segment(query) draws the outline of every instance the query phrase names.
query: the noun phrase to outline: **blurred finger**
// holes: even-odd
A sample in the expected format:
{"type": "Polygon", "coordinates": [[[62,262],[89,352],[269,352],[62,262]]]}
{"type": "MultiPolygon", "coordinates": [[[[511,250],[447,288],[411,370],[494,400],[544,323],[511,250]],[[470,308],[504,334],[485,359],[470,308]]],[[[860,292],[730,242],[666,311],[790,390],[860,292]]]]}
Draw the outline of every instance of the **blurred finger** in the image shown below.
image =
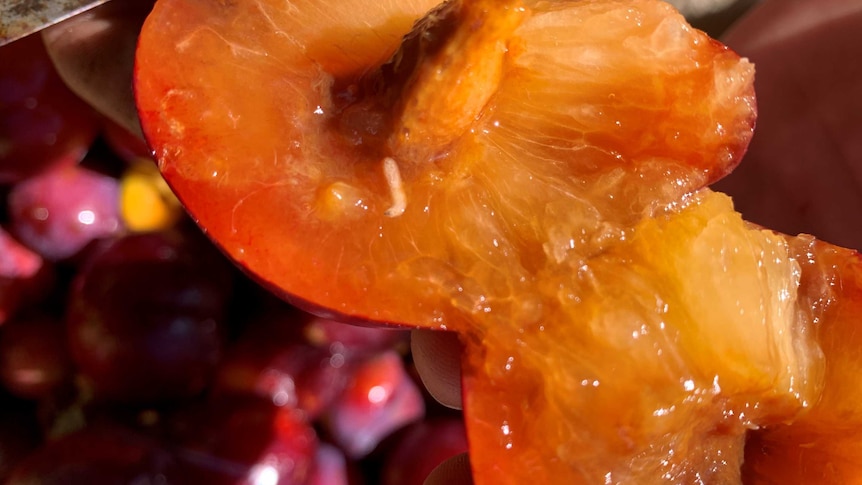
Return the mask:
{"type": "Polygon", "coordinates": [[[133,100],[132,81],[135,48],[138,34],[144,19],[152,7],[153,0],[124,0],[110,2],[48,28],[42,34],[48,51],[61,77],[73,91],[109,118],[137,134],[141,132],[133,100]]]}
{"type": "Polygon", "coordinates": [[[471,485],[473,482],[471,476],[471,472],[468,455],[466,453],[458,455],[443,462],[430,473],[423,485],[471,485]]]}
{"type": "Polygon", "coordinates": [[[461,373],[460,364],[463,347],[456,334],[449,332],[425,330],[414,330],[411,334],[411,348],[415,364],[423,383],[434,398],[443,405],[455,409],[461,409],[461,373]]]}

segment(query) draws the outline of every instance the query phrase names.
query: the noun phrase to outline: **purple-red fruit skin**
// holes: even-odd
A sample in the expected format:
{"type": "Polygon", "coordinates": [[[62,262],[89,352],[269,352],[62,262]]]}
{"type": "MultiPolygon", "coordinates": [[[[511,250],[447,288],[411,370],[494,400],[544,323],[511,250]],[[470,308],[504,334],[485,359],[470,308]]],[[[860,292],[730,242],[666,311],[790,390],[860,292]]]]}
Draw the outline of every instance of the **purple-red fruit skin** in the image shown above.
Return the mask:
{"type": "Polygon", "coordinates": [[[344,449],[348,457],[356,459],[366,456],[385,438],[402,427],[423,417],[425,412],[424,400],[420,390],[407,373],[400,355],[393,351],[386,351],[364,362],[355,372],[351,382],[339,398],[329,410],[325,419],[329,430],[336,443],[344,449]]]}
{"type": "Polygon", "coordinates": [[[14,239],[4,230],[0,227],[0,327],[24,307],[34,304],[47,295],[53,285],[55,278],[53,267],[40,256],[14,239]]]}
{"type": "Polygon", "coordinates": [[[21,461],[37,449],[41,442],[41,435],[35,413],[30,409],[21,406],[18,402],[0,396],[0,409],[4,410],[0,416],[0,483],[6,484],[5,480],[21,461]]]}
{"type": "Polygon", "coordinates": [[[311,475],[308,481],[307,485],[349,485],[351,484],[347,460],[343,452],[333,445],[326,443],[321,443],[317,450],[311,475]]]}
{"type": "Polygon", "coordinates": [[[70,348],[77,367],[93,386],[97,396],[113,400],[143,402],[181,399],[200,394],[209,383],[222,356],[228,303],[230,299],[233,272],[220,254],[199,237],[190,238],[184,232],[170,232],[130,235],[117,240],[95,255],[73,282],[66,318],[70,348]]]}
{"type": "Polygon", "coordinates": [[[1,47],[0,58],[4,67],[0,71],[0,184],[15,183],[35,175],[51,167],[74,165],[83,158],[98,133],[99,127],[99,118],[95,111],[70,91],[56,73],[39,35],[33,35],[1,47]]]}
{"type": "Polygon", "coordinates": [[[416,423],[404,430],[392,447],[392,451],[387,457],[383,469],[383,485],[422,485],[431,471],[444,461],[456,455],[467,452],[468,446],[465,427],[462,420],[458,418],[437,418],[416,423]]]}
{"type": "Polygon", "coordinates": [[[189,477],[192,483],[205,483],[209,485],[255,485],[264,483],[274,485],[305,485],[311,473],[318,443],[316,434],[302,412],[290,407],[279,407],[266,400],[251,396],[233,396],[211,400],[181,410],[169,419],[169,440],[178,446],[178,457],[183,469],[183,476],[189,477]]]}
{"type": "Polygon", "coordinates": [[[96,426],[81,430],[49,442],[21,461],[15,468],[5,485],[74,485],[81,484],[94,485],[178,483],[170,472],[173,464],[172,456],[152,440],[135,432],[117,427],[96,426]]]}
{"type": "Polygon", "coordinates": [[[61,322],[50,316],[38,314],[28,314],[12,320],[0,330],[0,381],[9,392],[20,398],[37,400],[50,397],[70,383],[72,372],[72,362],[67,350],[65,330],[61,322]]]}
{"type": "Polygon", "coordinates": [[[111,121],[106,119],[103,124],[102,136],[104,140],[113,153],[129,164],[143,159],[153,159],[149,148],[143,139],[131,133],[125,128],[111,121]]]}
{"type": "Polygon", "coordinates": [[[119,212],[119,185],[117,180],[79,166],[68,166],[48,171],[15,185],[9,193],[8,202],[12,225],[11,230],[19,240],[48,260],[62,260],[74,256],[94,240],[111,236],[118,233],[123,228],[119,212]]]}
{"type": "Polygon", "coordinates": [[[344,323],[324,318],[312,318],[306,324],[304,332],[310,342],[319,346],[335,346],[351,356],[362,355],[369,355],[394,348],[401,344],[406,346],[409,341],[409,331],[395,328],[362,326],[344,323]]]}
{"type": "Polygon", "coordinates": [[[303,342],[264,342],[248,339],[238,341],[219,370],[216,389],[221,393],[245,393],[267,398],[275,405],[296,407],[305,412],[309,419],[316,419],[332,404],[349,381],[350,374],[355,365],[342,354],[312,346],[303,342]]]}

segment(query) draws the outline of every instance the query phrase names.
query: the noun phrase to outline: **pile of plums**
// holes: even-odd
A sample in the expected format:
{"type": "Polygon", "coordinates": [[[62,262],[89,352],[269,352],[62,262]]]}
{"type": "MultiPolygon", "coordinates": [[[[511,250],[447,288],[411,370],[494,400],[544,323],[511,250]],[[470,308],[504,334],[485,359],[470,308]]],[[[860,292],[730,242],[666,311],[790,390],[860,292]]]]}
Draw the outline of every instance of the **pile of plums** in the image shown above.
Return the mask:
{"type": "Polygon", "coordinates": [[[273,297],[232,266],[186,216],[159,175],[143,143],[99,115],[68,91],[53,69],[39,36],[32,36],[0,48],[4,66],[0,74],[0,483],[258,484],[419,484],[440,461],[467,449],[460,415],[435,403],[420,385],[409,355],[408,335],[404,331],[347,325],[308,315],[273,297]]]}

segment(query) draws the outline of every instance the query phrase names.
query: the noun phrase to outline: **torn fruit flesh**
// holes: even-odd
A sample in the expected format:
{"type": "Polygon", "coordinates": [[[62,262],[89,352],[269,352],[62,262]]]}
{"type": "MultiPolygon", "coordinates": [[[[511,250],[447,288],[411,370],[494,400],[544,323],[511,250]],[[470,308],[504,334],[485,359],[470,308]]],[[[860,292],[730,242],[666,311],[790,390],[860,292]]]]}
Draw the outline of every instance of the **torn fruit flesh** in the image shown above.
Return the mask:
{"type": "MultiPolygon", "coordinates": [[[[858,316],[857,255],[805,238],[789,238],[744,223],[726,197],[703,188],[734,168],[752,135],[755,114],[752,65],[690,26],[668,5],[652,0],[551,2],[477,0],[434,5],[434,1],[374,2],[346,0],[334,8],[323,0],[284,3],[274,1],[159,0],[142,33],[136,66],[136,92],[143,128],[167,180],[202,227],[239,264],[275,291],[309,310],[343,318],[458,331],[468,348],[463,361],[465,408],[475,483],[653,483],[659,481],[723,483],[768,476],[776,456],[792,455],[803,443],[799,429],[822,435],[821,424],[848,414],[836,390],[860,365],[842,354],[841,338],[858,316]],[[746,446],[747,437],[765,445],[757,450],[746,446]]],[[[813,470],[811,454],[799,453],[798,469],[813,470]]]]}

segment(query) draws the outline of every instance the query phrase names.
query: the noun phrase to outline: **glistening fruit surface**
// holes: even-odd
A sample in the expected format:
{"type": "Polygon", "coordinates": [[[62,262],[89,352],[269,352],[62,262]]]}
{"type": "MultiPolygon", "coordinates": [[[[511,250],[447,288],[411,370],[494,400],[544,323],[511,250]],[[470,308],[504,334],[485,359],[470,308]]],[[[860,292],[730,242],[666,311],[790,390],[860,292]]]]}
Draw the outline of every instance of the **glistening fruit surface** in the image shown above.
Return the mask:
{"type": "Polygon", "coordinates": [[[472,462],[476,483],[569,483],[739,480],[746,430],[791,421],[817,401],[823,388],[824,360],[814,336],[812,307],[798,298],[801,264],[791,240],[744,224],[726,198],[702,188],[733,168],[746,148],[755,120],[752,65],[690,26],[666,4],[651,0],[554,2],[451,2],[436,8],[410,27],[434,2],[324,2],[159,0],[141,35],[135,88],[143,126],[165,176],[196,219],[237,262],[273,290],[310,310],[349,318],[459,331],[466,344],[464,390],[472,462]]]}

